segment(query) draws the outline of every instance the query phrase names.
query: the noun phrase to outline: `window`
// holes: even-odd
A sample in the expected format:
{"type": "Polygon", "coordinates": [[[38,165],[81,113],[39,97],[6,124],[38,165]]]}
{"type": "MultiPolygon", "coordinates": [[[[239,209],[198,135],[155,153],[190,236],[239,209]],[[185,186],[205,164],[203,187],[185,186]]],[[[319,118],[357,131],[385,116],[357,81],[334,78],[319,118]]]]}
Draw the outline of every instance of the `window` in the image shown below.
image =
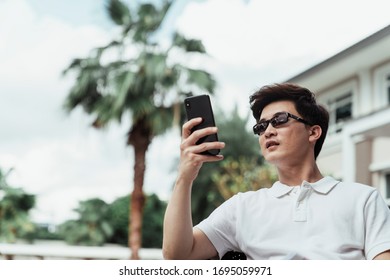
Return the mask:
{"type": "Polygon", "coordinates": [[[374,70],[373,75],[373,104],[375,109],[378,110],[382,109],[386,107],[390,106],[390,61],[374,70]]]}
{"type": "Polygon", "coordinates": [[[329,131],[332,133],[337,133],[341,131],[342,129],[343,124],[348,120],[352,118],[352,94],[350,91],[349,93],[342,95],[339,97],[328,102],[330,118],[330,122],[329,131]]]}

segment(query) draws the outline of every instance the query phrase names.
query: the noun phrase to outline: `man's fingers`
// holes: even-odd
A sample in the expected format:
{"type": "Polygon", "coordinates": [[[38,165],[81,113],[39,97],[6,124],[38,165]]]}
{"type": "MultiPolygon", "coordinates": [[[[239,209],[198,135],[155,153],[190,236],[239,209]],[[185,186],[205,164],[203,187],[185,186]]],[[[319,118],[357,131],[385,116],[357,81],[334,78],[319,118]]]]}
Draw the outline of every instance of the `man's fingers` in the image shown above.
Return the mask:
{"type": "Polygon", "coordinates": [[[182,127],[182,137],[185,139],[189,137],[192,133],[192,128],[197,125],[201,123],[202,122],[202,118],[198,117],[200,118],[196,118],[192,119],[185,123],[184,124],[182,127]]]}
{"type": "MultiPolygon", "coordinates": [[[[197,145],[185,143],[190,140],[187,140],[189,139],[183,141],[180,148],[181,148],[182,152],[204,156],[202,153],[209,150],[220,150],[224,148],[226,143],[222,142],[206,142],[197,145]]],[[[210,157],[214,157],[216,156],[210,155],[210,157]]]]}

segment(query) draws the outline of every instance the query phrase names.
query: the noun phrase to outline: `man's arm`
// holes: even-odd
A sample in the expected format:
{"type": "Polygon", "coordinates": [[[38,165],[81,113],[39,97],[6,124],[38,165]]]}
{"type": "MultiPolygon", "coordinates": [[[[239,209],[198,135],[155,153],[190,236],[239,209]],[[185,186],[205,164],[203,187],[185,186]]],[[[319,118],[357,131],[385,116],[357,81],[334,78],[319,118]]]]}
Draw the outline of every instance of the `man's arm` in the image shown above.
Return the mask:
{"type": "Polygon", "coordinates": [[[164,223],[163,252],[164,259],[209,259],[217,255],[216,249],[215,248],[204,233],[198,229],[193,229],[191,212],[190,195],[191,190],[186,190],[185,186],[180,186],[180,184],[176,184],[172,197],[168,205],[165,216],[164,223]]]}
{"type": "Polygon", "coordinates": [[[390,250],[383,252],[374,257],[374,260],[390,260],[390,250]]]}
{"type": "Polygon", "coordinates": [[[211,127],[191,132],[192,127],[200,123],[202,119],[198,118],[189,121],[183,125],[182,134],[182,142],[180,146],[180,161],[178,175],[173,191],[172,195],[167,207],[164,220],[163,245],[163,254],[165,259],[207,259],[216,256],[216,250],[205,234],[201,231],[193,228],[191,208],[191,194],[193,182],[198,175],[200,169],[204,162],[211,162],[223,159],[221,155],[215,156],[201,155],[200,153],[206,150],[213,149],[222,149],[225,143],[219,142],[206,142],[196,146],[198,139],[210,134],[216,133],[217,129],[211,127]]]}

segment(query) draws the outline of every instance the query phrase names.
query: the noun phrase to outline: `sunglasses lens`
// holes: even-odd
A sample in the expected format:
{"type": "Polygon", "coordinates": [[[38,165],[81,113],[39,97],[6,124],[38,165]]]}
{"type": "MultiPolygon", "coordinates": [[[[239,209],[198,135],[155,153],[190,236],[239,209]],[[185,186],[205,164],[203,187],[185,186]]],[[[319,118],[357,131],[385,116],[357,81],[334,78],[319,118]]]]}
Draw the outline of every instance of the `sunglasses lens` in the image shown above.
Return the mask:
{"type": "Polygon", "coordinates": [[[254,133],[259,135],[263,134],[266,129],[268,125],[268,123],[266,122],[261,122],[254,125],[253,129],[254,133]]]}
{"type": "Polygon", "coordinates": [[[256,124],[253,126],[253,130],[254,134],[258,134],[259,135],[260,134],[258,124],[256,124]]]}
{"type": "Polygon", "coordinates": [[[253,129],[254,133],[259,135],[263,134],[266,130],[270,122],[273,127],[277,127],[280,125],[287,123],[289,117],[288,113],[282,112],[281,113],[277,113],[273,118],[267,121],[262,121],[253,126],[253,129]]]}
{"type": "Polygon", "coordinates": [[[285,124],[288,120],[288,115],[284,113],[283,113],[281,114],[280,114],[274,117],[271,121],[272,126],[276,127],[280,125],[285,124]]]}

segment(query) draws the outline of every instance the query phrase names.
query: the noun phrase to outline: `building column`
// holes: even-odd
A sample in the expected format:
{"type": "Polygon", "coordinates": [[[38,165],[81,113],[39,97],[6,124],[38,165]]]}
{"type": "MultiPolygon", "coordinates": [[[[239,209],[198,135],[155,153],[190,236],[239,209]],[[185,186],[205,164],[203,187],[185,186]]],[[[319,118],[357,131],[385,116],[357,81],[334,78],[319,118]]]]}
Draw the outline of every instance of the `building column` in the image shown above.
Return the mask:
{"type": "Polygon", "coordinates": [[[362,116],[366,115],[370,112],[372,111],[373,96],[371,93],[373,92],[370,74],[370,72],[368,69],[364,69],[358,72],[359,82],[358,99],[359,108],[358,108],[356,116],[362,116]]]}
{"type": "Polygon", "coordinates": [[[356,149],[355,144],[350,133],[351,132],[346,129],[344,129],[342,133],[342,159],[343,177],[343,181],[346,182],[351,182],[355,181],[356,175],[356,149]]]}
{"type": "Polygon", "coordinates": [[[357,180],[356,175],[356,162],[357,158],[356,153],[356,143],[360,141],[366,137],[369,133],[375,129],[384,129],[380,134],[386,137],[389,133],[388,131],[390,116],[390,108],[383,110],[378,112],[370,116],[365,117],[361,119],[352,121],[344,126],[342,132],[342,155],[343,181],[352,182],[357,180]]]}

